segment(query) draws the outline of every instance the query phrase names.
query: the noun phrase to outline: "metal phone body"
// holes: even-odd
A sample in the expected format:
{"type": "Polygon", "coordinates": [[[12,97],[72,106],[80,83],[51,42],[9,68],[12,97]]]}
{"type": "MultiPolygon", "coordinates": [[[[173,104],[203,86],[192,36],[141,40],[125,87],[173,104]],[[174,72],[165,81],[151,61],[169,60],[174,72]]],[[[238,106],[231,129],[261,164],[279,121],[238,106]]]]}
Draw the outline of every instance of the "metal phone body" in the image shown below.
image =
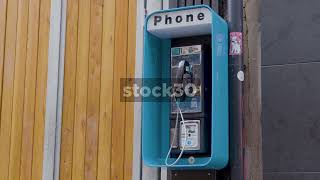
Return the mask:
{"type": "Polygon", "coordinates": [[[185,85],[190,82],[197,87],[197,92],[190,97],[186,96],[171,100],[170,131],[170,145],[173,140],[174,144],[173,149],[171,154],[173,157],[179,155],[184,145],[184,155],[209,155],[211,146],[210,142],[211,140],[210,136],[211,128],[211,102],[205,100],[211,98],[211,49],[210,43],[211,36],[202,36],[199,37],[176,39],[172,41],[170,62],[171,76],[171,84],[173,87],[176,83],[185,85]],[[176,117],[179,110],[176,101],[178,102],[179,107],[183,114],[185,124],[181,123],[181,118],[179,113],[177,133],[175,140],[173,138],[173,134],[175,129],[176,117]],[[185,74],[176,76],[177,74],[182,72],[182,67],[185,74]],[[185,128],[187,128],[187,134],[185,133],[185,128]],[[187,141],[185,141],[186,134],[187,136],[187,141]],[[184,62],[184,67],[181,66],[184,62]]]}

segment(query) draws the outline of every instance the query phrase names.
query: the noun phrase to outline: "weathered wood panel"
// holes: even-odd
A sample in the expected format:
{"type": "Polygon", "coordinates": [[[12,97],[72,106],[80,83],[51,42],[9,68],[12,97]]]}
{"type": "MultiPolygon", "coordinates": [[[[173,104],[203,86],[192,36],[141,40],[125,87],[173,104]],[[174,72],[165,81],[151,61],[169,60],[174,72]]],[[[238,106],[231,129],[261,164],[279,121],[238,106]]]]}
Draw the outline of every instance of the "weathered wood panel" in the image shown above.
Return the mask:
{"type": "Polygon", "coordinates": [[[132,175],[133,137],[133,103],[120,102],[120,78],[134,77],[135,62],[136,6],[136,0],[67,0],[67,20],[65,60],[64,95],[62,125],[60,173],[60,180],[81,179],[116,180],[131,179],[132,175]]]}
{"type": "Polygon", "coordinates": [[[75,91],[76,95],[75,104],[75,114],[74,131],[73,158],[72,179],[83,180],[84,178],[85,143],[86,129],[87,107],[87,101],[88,79],[88,62],[89,52],[90,14],[90,0],[79,0],[79,13],[78,36],[78,48],[77,59],[76,82],[76,87],[75,91]]]}
{"type": "Polygon", "coordinates": [[[49,38],[50,28],[50,9],[51,1],[45,0],[41,0],[40,7],[39,41],[38,56],[37,73],[36,96],[35,115],[34,138],[33,154],[35,155],[32,162],[32,180],[42,180],[43,162],[44,139],[45,121],[46,101],[47,89],[46,91],[47,85],[47,80],[48,58],[49,38]]]}
{"type": "Polygon", "coordinates": [[[60,180],[72,180],[72,169],[74,133],[75,106],[76,79],[77,61],[78,30],[78,24],[79,0],[68,0],[67,5],[66,34],[65,57],[64,62],[65,60],[64,68],[65,66],[64,75],[64,89],[63,106],[62,119],[61,142],[60,165],[63,168],[60,168],[60,180]]]}
{"type": "Polygon", "coordinates": [[[109,22],[107,23],[103,23],[102,51],[101,74],[101,82],[105,83],[101,83],[100,92],[100,112],[99,131],[99,135],[98,154],[104,154],[104,156],[99,156],[98,161],[98,179],[110,179],[111,171],[111,165],[110,161],[111,157],[111,141],[112,133],[111,129],[112,123],[112,109],[113,89],[109,87],[113,87],[113,76],[114,70],[113,66],[114,62],[114,58],[115,36],[114,38],[115,30],[115,4],[116,0],[104,0],[103,18],[104,22],[109,22]]]}
{"type": "MultiPolygon", "coordinates": [[[[137,22],[136,20],[137,4],[136,0],[129,0],[128,19],[128,37],[127,60],[127,67],[126,65],[127,73],[127,77],[132,78],[136,77],[135,76],[135,65],[136,49],[134,48],[136,45],[136,26],[137,22]]],[[[134,103],[132,102],[127,102],[126,104],[125,135],[125,149],[124,154],[125,152],[124,163],[124,179],[131,179],[132,175],[132,169],[133,149],[133,143],[134,139],[133,137],[134,131],[133,126],[134,128],[134,103]]]]}
{"type": "Polygon", "coordinates": [[[23,117],[24,101],[25,78],[26,64],[27,51],[28,19],[28,10],[29,2],[24,0],[20,0],[19,4],[18,13],[17,35],[16,52],[16,61],[15,70],[14,89],[13,101],[12,120],[12,127],[11,140],[10,155],[9,176],[8,180],[19,180],[20,176],[20,159],[21,155],[22,135],[22,125],[23,125],[22,121],[23,117]]]}
{"type": "Polygon", "coordinates": [[[245,137],[245,155],[246,159],[245,168],[245,179],[250,180],[263,180],[263,161],[262,134],[262,113],[261,76],[261,23],[260,10],[262,0],[244,0],[244,17],[243,21],[244,25],[244,56],[246,68],[246,79],[244,88],[244,105],[246,110],[245,113],[245,128],[246,132],[245,137]]]}
{"type": "MultiPolygon", "coordinates": [[[[6,19],[7,11],[7,0],[0,0],[0,84],[2,84],[3,79],[3,75],[4,57],[5,47],[6,23],[7,17],[6,19]]],[[[0,86],[0,102],[2,98],[2,86],[0,86]]],[[[1,117],[0,119],[0,128],[1,126],[1,117]]],[[[1,102],[0,104],[0,109],[1,107],[1,102]]],[[[1,132],[1,127],[0,130],[1,132]]]]}
{"type": "Polygon", "coordinates": [[[25,96],[24,103],[23,126],[22,146],[21,163],[21,172],[20,179],[24,178],[27,180],[31,180],[32,165],[33,145],[33,134],[35,114],[35,103],[36,75],[37,71],[38,51],[38,41],[39,27],[40,5],[40,0],[30,0],[29,9],[29,20],[28,33],[27,56],[26,63],[25,96]]]}
{"type": "Polygon", "coordinates": [[[87,109],[86,146],[85,153],[86,151],[85,162],[85,179],[96,179],[97,177],[98,140],[99,120],[100,103],[99,105],[100,97],[101,71],[102,45],[102,40],[103,6],[103,0],[91,0],[90,28],[89,56],[89,60],[88,89],[88,93],[87,97],[88,101],[87,109]]]}
{"type": "Polygon", "coordinates": [[[8,166],[10,162],[9,159],[10,154],[11,132],[12,118],[11,120],[12,114],[13,94],[14,88],[13,83],[14,85],[14,76],[16,49],[16,34],[17,28],[18,0],[9,0],[7,6],[7,15],[6,34],[4,60],[3,83],[2,82],[3,90],[2,95],[1,118],[0,143],[1,141],[0,152],[0,179],[7,180],[8,178],[8,166]]]}
{"type": "Polygon", "coordinates": [[[50,5],[51,1],[39,0],[0,0],[0,80],[0,97],[1,111],[0,140],[1,144],[0,149],[0,180],[32,180],[42,179],[42,172],[44,129],[44,120],[46,101],[48,46],[50,23],[50,5]]]}
{"type": "Polygon", "coordinates": [[[116,0],[116,15],[115,38],[115,45],[114,80],[113,87],[114,91],[113,96],[113,114],[112,129],[111,164],[111,179],[124,179],[124,167],[123,169],[124,161],[124,146],[125,130],[126,104],[120,101],[120,78],[126,78],[126,69],[127,47],[128,19],[128,0],[116,0]]]}

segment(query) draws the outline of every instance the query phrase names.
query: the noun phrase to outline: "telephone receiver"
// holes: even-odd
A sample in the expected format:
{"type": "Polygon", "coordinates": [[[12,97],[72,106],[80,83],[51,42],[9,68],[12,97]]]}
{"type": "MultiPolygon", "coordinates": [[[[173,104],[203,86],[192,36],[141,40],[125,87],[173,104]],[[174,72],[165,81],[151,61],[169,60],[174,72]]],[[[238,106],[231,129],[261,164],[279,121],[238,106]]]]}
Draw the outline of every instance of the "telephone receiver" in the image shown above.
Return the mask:
{"type": "MultiPolygon", "coordinates": [[[[185,60],[183,60],[179,62],[177,73],[175,79],[176,77],[176,82],[177,84],[181,84],[183,89],[185,91],[185,87],[190,83],[192,83],[193,79],[192,69],[192,65],[187,61],[185,60]]],[[[179,101],[184,101],[186,96],[184,91],[182,96],[178,98],[181,100],[179,101]]],[[[192,93],[192,90],[191,91],[192,93]]]]}

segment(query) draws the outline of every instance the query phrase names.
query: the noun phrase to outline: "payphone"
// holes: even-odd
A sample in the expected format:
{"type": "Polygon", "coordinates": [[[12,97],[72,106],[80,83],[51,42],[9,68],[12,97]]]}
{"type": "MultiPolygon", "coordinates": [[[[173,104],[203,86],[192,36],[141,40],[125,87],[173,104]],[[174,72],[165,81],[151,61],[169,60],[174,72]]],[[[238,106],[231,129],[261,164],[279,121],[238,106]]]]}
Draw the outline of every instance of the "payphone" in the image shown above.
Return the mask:
{"type": "MultiPolygon", "coordinates": [[[[149,101],[151,98],[142,97],[142,157],[145,164],[154,167],[165,167],[183,169],[220,169],[225,167],[228,162],[229,137],[228,118],[228,27],[226,22],[208,6],[200,5],[199,6],[187,7],[154,12],[147,17],[144,32],[143,84],[153,80],[152,87],[156,85],[157,89],[163,85],[162,79],[169,80],[174,94],[169,97],[165,96],[156,101],[149,101]]],[[[166,89],[161,89],[166,92],[166,89]]]]}

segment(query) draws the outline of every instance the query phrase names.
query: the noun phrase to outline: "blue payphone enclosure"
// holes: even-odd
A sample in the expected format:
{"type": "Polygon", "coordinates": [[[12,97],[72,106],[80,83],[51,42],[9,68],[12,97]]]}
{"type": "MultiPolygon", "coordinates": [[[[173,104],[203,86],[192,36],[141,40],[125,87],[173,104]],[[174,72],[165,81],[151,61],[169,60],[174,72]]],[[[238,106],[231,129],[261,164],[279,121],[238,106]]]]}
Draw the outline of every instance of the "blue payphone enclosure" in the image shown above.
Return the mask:
{"type": "MultiPolygon", "coordinates": [[[[204,5],[195,6],[159,11],[152,14],[147,17],[144,29],[144,48],[143,73],[143,79],[154,78],[170,78],[170,55],[171,41],[168,37],[163,39],[154,35],[148,31],[148,22],[153,14],[185,10],[199,8],[208,8],[212,15],[211,33],[212,39],[212,99],[207,100],[211,100],[212,106],[211,156],[203,157],[195,157],[195,162],[189,165],[188,158],[181,158],[178,163],[169,167],[176,169],[222,169],[227,165],[229,157],[229,133],[228,100],[228,26],[224,19],[223,19],[209,7],[204,5]]],[[[146,102],[142,97],[142,157],[145,164],[154,167],[165,167],[165,159],[170,147],[170,130],[169,126],[170,102],[166,101],[160,101],[146,102]]],[[[172,163],[175,159],[173,158],[168,160],[172,163]]]]}

